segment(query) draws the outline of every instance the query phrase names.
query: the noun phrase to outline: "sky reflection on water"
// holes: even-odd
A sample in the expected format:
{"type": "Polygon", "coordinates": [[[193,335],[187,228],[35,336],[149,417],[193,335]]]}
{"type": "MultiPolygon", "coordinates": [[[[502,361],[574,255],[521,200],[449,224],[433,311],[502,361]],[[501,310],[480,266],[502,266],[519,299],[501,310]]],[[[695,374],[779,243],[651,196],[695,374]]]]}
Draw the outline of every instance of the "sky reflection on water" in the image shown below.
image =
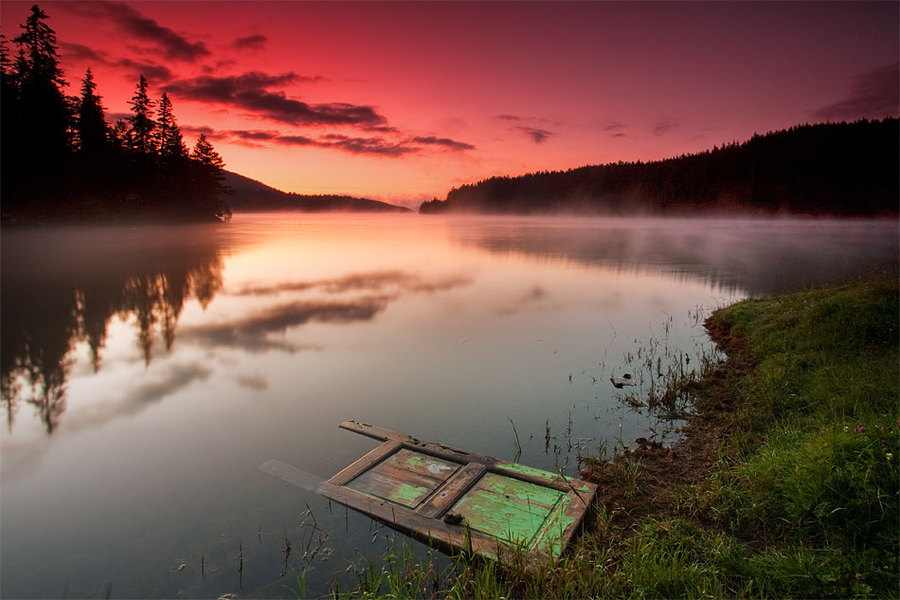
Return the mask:
{"type": "MultiPolygon", "coordinates": [[[[273,458],[326,479],[374,445],[336,427],[350,417],[501,458],[515,458],[515,426],[526,465],[574,473],[579,453],[593,453],[667,427],[656,415],[624,405],[608,377],[628,370],[642,376],[641,397],[654,376],[633,357],[637,349],[688,353],[696,366],[702,353],[711,352],[700,322],[705,310],[744,297],[850,277],[872,269],[897,274],[896,222],[585,220],[475,217],[238,215],[229,227],[70,228],[4,232],[2,239],[2,366],[5,425],[0,436],[2,595],[8,597],[98,596],[109,582],[115,596],[217,597],[224,593],[283,594],[281,536],[309,539],[297,516],[308,505],[326,532],[332,560],[292,558],[291,569],[310,569],[309,594],[324,594],[370,537],[371,521],[329,508],[321,497],[260,472],[258,466],[273,458]],[[232,567],[238,545],[247,548],[248,566],[238,580],[232,567]],[[201,555],[209,570],[202,578],[195,567],[201,555]]],[[[370,544],[361,551],[377,558],[382,547],[370,544]]]]}

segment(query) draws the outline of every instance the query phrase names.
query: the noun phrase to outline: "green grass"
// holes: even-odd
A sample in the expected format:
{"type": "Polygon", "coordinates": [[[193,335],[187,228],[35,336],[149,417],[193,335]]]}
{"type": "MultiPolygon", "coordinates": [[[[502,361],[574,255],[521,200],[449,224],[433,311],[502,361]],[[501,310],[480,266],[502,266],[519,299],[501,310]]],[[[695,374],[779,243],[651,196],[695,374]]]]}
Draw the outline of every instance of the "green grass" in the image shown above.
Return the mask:
{"type": "MultiPolygon", "coordinates": [[[[732,371],[718,391],[731,397],[730,433],[719,442],[718,461],[707,478],[694,485],[678,485],[665,508],[633,517],[601,504],[587,531],[554,568],[528,569],[521,559],[504,565],[459,557],[441,571],[433,562],[414,562],[411,553],[392,551],[381,565],[359,565],[360,585],[349,597],[664,598],[900,597],[900,468],[900,374],[898,281],[868,279],[835,288],[818,289],[766,299],[748,300],[717,311],[710,322],[728,331],[738,342],[731,350],[749,358],[749,368],[732,371]]],[[[610,467],[626,501],[643,493],[638,484],[641,462],[626,454],[610,467]]]]}

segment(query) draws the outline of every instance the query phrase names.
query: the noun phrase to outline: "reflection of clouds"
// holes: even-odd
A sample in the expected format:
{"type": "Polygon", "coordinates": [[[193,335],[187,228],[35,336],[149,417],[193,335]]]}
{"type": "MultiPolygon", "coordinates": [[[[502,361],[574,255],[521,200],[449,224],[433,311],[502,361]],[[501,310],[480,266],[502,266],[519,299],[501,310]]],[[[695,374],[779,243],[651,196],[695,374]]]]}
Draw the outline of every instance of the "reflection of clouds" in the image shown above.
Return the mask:
{"type": "Polygon", "coordinates": [[[378,272],[353,274],[338,278],[313,281],[285,282],[274,285],[262,286],[246,286],[229,294],[236,296],[258,296],[292,292],[302,292],[318,289],[331,294],[338,294],[355,291],[380,291],[389,287],[394,287],[401,291],[433,293],[471,284],[473,278],[465,276],[452,276],[430,280],[418,275],[395,271],[382,271],[378,272]]]}
{"type": "Polygon", "coordinates": [[[67,430],[75,430],[87,427],[92,427],[119,417],[133,415],[145,409],[150,405],[176,393],[197,381],[206,381],[213,372],[203,364],[195,363],[172,363],[169,370],[158,374],[154,379],[152,371],[141,375],[143,383],[130,390],[127,390],[117,402],[92,406],[75,412],[67,417],[67,430]]]}
{"type": "Polygon", "coordinates": [[[518,313],[527,306],[536,306],[549,297],[549,293],[540,284],[536,284],[524,294],[515,299],[509,304],[500,308],[495,312],[500,316],[510,316],[518,313]]]}
{"type": "Polygon", "coordinates": [[[243,387],[258,391],[262,391],[268,389],[268,381],[263,375],[241,375],[237,377],[237,383],[243,387]]]}
{"type": "MultiPolygon", "coordinates": [[[[133,416],[165,398],[175,394],[196,382],[205,381],[212,375],[212,371],[201,363],[172,363],[168,370],[160,372],[149,371],[141,374],[142,383],[131,389],[126,389],[119,396],[113,395],[109,401],[71,409],[66,415],[64,433],[69,434],[96,428],[119,418],[133,416]]],[[[51,446],[47,442],[36,443],[32,440],[25,439],[20,442],[4,443],[2,455],[2,478],[4,482],[10,482],[32,473],[51,446]]]]}
{"type": "Polygon", "coordinates": [[[473,277],[460,275],[432,278],[396,270],[356,273],[330,279],[306,281],[289,281],[272,285],[247,285],[229,293],[233,296],[273,296],[283,293],[317,291],[333,295],[350,294],[361,291],[367,295],[346,300],[302,300],[280,304],[244,318],[226,322],[190,327],[181,327],[178,338],[183,342],[191,342],[204,347],[231,347],[256,353],[272,350],[295,352],[306,350],[318,350],[318,346],[297,346],[286,340],[274,338],[272,334],[285,333],[288,329],[312,322],[340,324],[369,321],[385,310],[389,304],[405,294],[420,293],[432,294],[472,284],[473,277]]]}
{"type": "Polygon", "coordinates": [[[225,346],[238,348],[251,352],[260,352],[275,349],[294,352],[303,349],[281,340],[270,339],[270,334],[286,332],[290,328],[311,322],[336,323],[342,324],[370,320],[385,309],[394,296],[383,295],[366,297],[355,300],[342,302],[300,301],[279,305],[255,315],[229,322],[183,328],[178,336],[183,341],[188,341],[206,347],[225,346]]]}

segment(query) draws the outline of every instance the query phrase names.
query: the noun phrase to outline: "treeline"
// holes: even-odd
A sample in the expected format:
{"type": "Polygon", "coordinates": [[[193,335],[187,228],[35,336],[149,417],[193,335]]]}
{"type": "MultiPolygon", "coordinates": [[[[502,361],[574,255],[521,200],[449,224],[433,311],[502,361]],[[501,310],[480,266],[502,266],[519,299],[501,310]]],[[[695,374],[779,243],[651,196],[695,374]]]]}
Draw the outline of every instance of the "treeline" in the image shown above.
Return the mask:
{"type": "Polygon", "coordinates": [[[900,193],[900,129],[896,117],[882,120],[796,126],[788,130],[758,135],[743,143],[734,143],[697,154],[652,162],[622,162],[578,168],[563,172],[544,172],[515,177],[496,177],[450,190],[445,201],[434,200],[421,204],[421,213],[458,212],[513,213],[519,214],[554,213],[625,215],[640,214],[685,215],[733,213],[754,214],[786,214],[861,216],[897,215],[900,193]]]}
{"type": "Polygon", "coordinates": [[[106,120],[104,108],[90,69],[83,76],[79,96],[67,96],[64,91],[69,86],[60,67],[55,31],[48,26],[46,14],[36,4],[13,42],[18,52],[12,60],[6,38],[0,35],[0,116],[2,120],[0,166],[2,170],[0,214],[4,223],[83,220],[106,221],[141,220],[228,221],[232,214],[222,195],[228,190],[223,182],[223,160],[203,135],[190,152],[186,147],[173,110],[172,102],[164,92],[157,101],[150,98],[148,81],[141,75],[130,103],[132,115],[111,127],[106,120]]]}

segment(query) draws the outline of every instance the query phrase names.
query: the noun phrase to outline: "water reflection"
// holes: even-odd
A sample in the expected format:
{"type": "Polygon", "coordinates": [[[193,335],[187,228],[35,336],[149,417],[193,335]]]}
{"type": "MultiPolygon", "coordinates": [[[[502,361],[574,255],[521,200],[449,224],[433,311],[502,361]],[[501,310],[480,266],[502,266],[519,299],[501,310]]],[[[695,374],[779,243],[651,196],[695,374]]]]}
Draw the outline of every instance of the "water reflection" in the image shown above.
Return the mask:
{"type": "MultiPolygon", "coordinates": [[[[348,324],[372,321],[394,301],[407,294],[431,294],[470,284],[472,279],[464,276],[435,278],[394,270],[353,273],[333,278],[244,284],[224,294],[232,298],[262,298],[262,305],[242,307],[234,317],[180,327],[178,322],[188,300],[194,299],[204,310],[223,289],[223,258],[233,250],[228,233],[217,226],[187,226],[170,228],[147,227],[136,230],[108,228],[61,228],[4,232],[2,243],[2,346],[0,350],[2,397],[10,433],[23,404],[34,406],[47,434],[54,433],[67,406],[67,387],[76,345],[86,343],[93,373],[100,373],[109,328],[114,318],[133,327],[144,367],[150,367],[156,347],[168,354],[176,342],[210,350],[233,349],[251,354],[275,350],[289,353],[321,349],[316,344],[295,344],[284,334],[307,323],[348,324]]],[[[107,415],[87,410],[91,423],[99,424],[114,416],[133,414],[137,409],[211,375],[210,368],[198,363],[180,363],[159,378],[146,377],[107,415]]],[[[266,389],[266,380],[258,376],[242,376],[237,383],[251,389],[266,389]]]]}
{"type": "Polygon", "coordinates": [[[405,295],[413,293],[435,293],[471,283],[471,278],[459,277],[430,280],[419,275],[395,271],[356,273],[337,278],[313,281],[291,281],[270,285],[246,285],[229,294],[236,297],[247,296],[273,297],[273,304],[260,311],[228,321],[189,327],[181,333],[183,338],[204,347],[234,348],[253,353],[271,350],[294,352],[317,348],[313,346],[299,346],[272,334],[284,334],[290,329],[312,322],[335,324],[347,324],[370,321],[387,308],[390,303],[405,295]],[[274,298],[288,293],[317,292],[326,293],[326,299],[302,299],[284,303],[274,302],[274,298]],[[345,296],[360,292],[361,296],[349,298],[345,296]]]}
{"type": "MultiPolygon", "coordinates": [[[[525,465],[573,474],[578,454],[593,454],[638,438],[671,433],[654,413],[623,404],[608,377],[625,372],[639,374],[649,354],[634,356],[641,347],[699,362],[706,345],[699,308],[731,302],[750,293],[787,290],[813,274],[850,273],[897,261],[896,224],[588,220],[321,215],[240,215],[226,228],[195,226],[4,231],[2,237],[2,392],[10,430],[0,429],[2,493],[0,564],[3,597],[97,597],[109,580],[120,597],[221,597],[229,594],[268,597],[284,592],[284,536],[289,535],[298,549],[308,532],[296,526],[298,506],[311,507],[335,552],[333,560],[290,558],[293,568],[307,572],[309,596],[327,596],[334,580],[353,586],[344,567],[363,553],[377,561],[384,546],[361,543],[373,538],[368,519],[331,510],[323,498],[259,471],[259,466],[274,459],[325,479],[372,448],[369,438],[337,432],[336,424],[352,417],[503,459],[514,455],[513,420],[525,465]],[[242,589],[235,563],[241,546],[246,558],[242,589]],[[205,575],[180,565],[205,561],[205,575]]],[[[640,377],[645,392],[659,367],[640,377]]]]}
{"type": "MultiPolygon", "coordinates": [[[[236,249],[233,232],[219,227],[68,228],[5,231],[2,240],[2,345],[0,349],[0,384],[10,432],[23,404],[33,406],[47,433],[55,432],[66,409],[73,348],[84,342],[88,349],[93,372],[100,372],[108,331],[114,316],[136,330],[136,344],[146,368],[151,364],[155,351],[169,353],[176,341],[209,351],[231,349],[248,353],[275,351],[291,353],[322,349],[316,342],[300,341],[288,334],[305,325],[370,323],[401,297],[411,294],[434,294],[473,284],[473,275],[428,275],[392,267],[301,279],[263,273],[228,289],[224,289],[224,256],[278,239],[278,221],[268,230],[244,237],[236,249]],[[259,300],[218,315],[215,320],[194,322],[179,328],[179,320],[190,298],[205,310],[219,293],[232,300],[259,300]]],[[[508,254],[634,273],[660,273],[677,280],[691,279],[733,294],[768,294],[855,276],[865,271],[897,272],[899,227],[895,221],[781,221],[614,219],[547,219],[461,218],[420,222],[430,238],[436,224],[447,229],[454,244],[508,254]]],[[[123,411],[209,376],[209,367],[185,363],[158,380],[141,382],[132,400],[123,400],[123,411]]],[[[526,307],[539,308],[549,301],[548,289],[537,283],[509,304],[495,308],[495,315],[508,318],[526,307]]],[[[265,376],[242,375],[237,384],[252,390],[266,389],[265,376]]],[[[324,236],[325,245],[341,242],[327,239],[327,232],[311,230],[310,237],[324,236]]],[[[398,226],[418,227],[406,221],[398,226]]]]}
{"type": "Polygon", "coordinates": [[[896,220],[850,220],[632,219],[548,219],[523,225],[521,220],[498,220],[489,222],[457,219],[454,236],[459,243],[481,247],[495,253],[514,253],[551,260],[569,261],[636,273],[659,272],[680,279],[687,278],[729,291],[755,295],[770,295],[809,286],[843,281],[869,272],[897,273],[900,250],[900,228],[896,220]]]}
{"type": "Polygon", "coordinates": [[[189,297],[206,307],[223,285],[222,262],[214,228],[193,227],[188,237],[177,227],[166,229],[149,227],[139,231],[108,228],[57,228],[33,231],[4,231],[2,239],[2,328],[0,344],[0,384],[10,432],[21,405],[34,405],[47,433],[54,433],[66,408],[66,389],[72,362],[70,354],[77,343],[86,342],[94,372],[100,371],[111,317],[134,320],[138,343],[145,365],[150,365],[154,340],[161,338],[167,351],[175,341],[177,322],[189,297]]]}

